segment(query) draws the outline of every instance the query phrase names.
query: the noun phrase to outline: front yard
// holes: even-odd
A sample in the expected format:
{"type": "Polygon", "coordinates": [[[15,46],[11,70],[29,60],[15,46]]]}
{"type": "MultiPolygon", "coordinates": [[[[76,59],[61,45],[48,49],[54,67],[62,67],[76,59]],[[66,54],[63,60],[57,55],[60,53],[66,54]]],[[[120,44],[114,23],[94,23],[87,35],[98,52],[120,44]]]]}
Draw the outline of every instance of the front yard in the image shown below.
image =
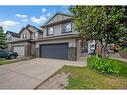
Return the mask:
{"type": "MultiPolygon", "coordinates": [[[[125,62],[124,62],[117,60],[112,60],[114,61],[121,65],[122,69],[121,69],[119,74],[117,75],[109,75],[100,73],[92,69],[91,69],[88,67],[80,68],[82,67],[75,67],[65,66],[56,73],[62,73],[62,72],[66,73],[70,73],[69,80],[69,85],[64,89],[127,89],[127,63],[125,62]]],[[[89,62],[89,59],[88,60],[89,62]]]]}
{"type": "Polygon", "coordinates": [[[12,63],[12,62],[6,59],[0,59],[0,65],[8,64],[12,63]]]}

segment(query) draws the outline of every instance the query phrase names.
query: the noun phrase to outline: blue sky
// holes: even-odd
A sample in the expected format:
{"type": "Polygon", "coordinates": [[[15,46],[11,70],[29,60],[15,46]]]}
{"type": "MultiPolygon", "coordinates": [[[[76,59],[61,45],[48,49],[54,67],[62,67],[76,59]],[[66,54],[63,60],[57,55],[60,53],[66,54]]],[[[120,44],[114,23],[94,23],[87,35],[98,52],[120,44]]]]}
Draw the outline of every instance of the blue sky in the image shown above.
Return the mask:
{"type": "Polygon", "coordinates": [[[28,24],[34,25],[34,26],[38,27],[44,23],[53,16],[56,12],[60,12],[67,13],[69,12],[68,9],[69,6],[0,6],[0,26],[3,26],[6,33],[7,30],[15,32],[19,32],[20,31],[22,27],[26,26],[28,24]]]}

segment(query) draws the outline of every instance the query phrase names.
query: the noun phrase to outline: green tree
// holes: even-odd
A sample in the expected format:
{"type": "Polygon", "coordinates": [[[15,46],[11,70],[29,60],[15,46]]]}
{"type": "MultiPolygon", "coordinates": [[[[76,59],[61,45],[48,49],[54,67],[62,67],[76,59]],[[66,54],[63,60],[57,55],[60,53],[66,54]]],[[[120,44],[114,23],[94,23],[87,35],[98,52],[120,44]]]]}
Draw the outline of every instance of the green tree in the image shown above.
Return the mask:
{"type": "Polygon", "coordinates": [[[74,6],[76,7],[71,7],[70,10],[72,14],[74,23],[75,25],[75,29],[79,32],[79,36],[81,40],[85,40],[87,41],[91,40],[95,40],[100,42],[102,47],[101,48],[101,55],[104,59],[105,55],[105,51],[107,44],[114,43],[119,43],[120,37],[121,39],[121,34],[127,30],[127,24],[123,21],[126,17],[125,11],[125,7],[121,6],[74,6]]]}
{"type": "Polygon", "coordinates": [[[6,36],[2,27],[0,25],[0,49],[2,49],[6,48],[6,36]]]}

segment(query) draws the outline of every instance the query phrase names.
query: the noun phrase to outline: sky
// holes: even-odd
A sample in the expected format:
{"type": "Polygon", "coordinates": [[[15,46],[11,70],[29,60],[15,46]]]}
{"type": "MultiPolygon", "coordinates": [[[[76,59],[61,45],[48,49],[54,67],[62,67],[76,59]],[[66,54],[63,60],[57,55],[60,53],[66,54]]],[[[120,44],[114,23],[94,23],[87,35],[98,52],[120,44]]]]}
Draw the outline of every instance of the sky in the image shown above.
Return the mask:
{"type": "Polygon", "coordinates": [[[30,24],[38,28],[51,18],[55,13],[60,12],[65,13],[69,13],[68,8],[70,7],[68,6],[41,6],[37,5],[39,6],[0,6],[0,26],[3,26],[5,32],[8,31],[17,32],[17,33],[24,27],[28,24],[30,24]]]}

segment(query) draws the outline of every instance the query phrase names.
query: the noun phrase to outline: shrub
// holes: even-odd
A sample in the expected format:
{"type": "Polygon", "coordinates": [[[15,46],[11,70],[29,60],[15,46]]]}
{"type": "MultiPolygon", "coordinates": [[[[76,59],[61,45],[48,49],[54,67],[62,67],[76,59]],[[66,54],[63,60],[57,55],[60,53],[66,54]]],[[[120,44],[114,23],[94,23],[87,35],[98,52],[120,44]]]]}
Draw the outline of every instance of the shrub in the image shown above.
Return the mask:
{"type": "Polygon", "coordinates": [[[110,59],[109,58],[103,59],[97,56],[92,56],[92,57],[88,59],[88,66],[99,71],[100,72],[104,73],[113,74],[114,73],[115,74],[119,73],[119,72],[121,68],[119,64],[118,66],[118,64],[114,62],[110,59]]]}

